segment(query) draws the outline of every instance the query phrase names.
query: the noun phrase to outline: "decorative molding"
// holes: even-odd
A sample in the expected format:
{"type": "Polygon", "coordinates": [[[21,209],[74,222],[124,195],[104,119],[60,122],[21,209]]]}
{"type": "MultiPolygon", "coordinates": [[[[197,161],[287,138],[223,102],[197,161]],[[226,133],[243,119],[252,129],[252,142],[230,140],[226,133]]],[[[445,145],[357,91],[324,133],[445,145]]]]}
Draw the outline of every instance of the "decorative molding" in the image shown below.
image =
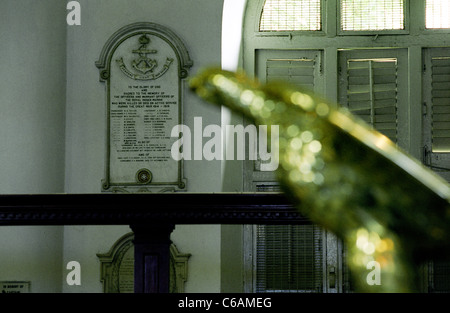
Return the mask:
{"type": "Polygon", "coordinates": [[[188,278],[188,261],[191,255],[190,253],[181,253],[174,244],[171,244],[170,249],[170,256],[171,260],[170,273],[171,277],[170,282],[170,289],[172,293],[184,293],[184,289],[185,283],[188,278]]]}
{"type": "Polygon", "coordinates": [[[125,255],[133,245],[132,241],[134,237],[133,231],[126,234],[116,241],[107,253],[101,254],[97,254],[101,264],[100,279],[103,285],[103,291],[106,293],[120,293],[119,280],[119,272],[120,266],[125,255]]]}
{"type": "Polygon", "coordinates": [[[100,72],[100,81],[106,81],[109,77],[110,70],[109,68],[110,64],[109,59],[117,44],[123,41],[126,36],[133,33],[139,33],[144,29],[150,32],[154,32],[160,34],[171,41],[178,57],[178,61],[180,65],[180,70],[179,74],[180,78],[186,78],[188,74],[188,70],[192,67],[193,63],[185,46],[181,39],[170,29],[162,25],[149,22],[138,22],[122,27],[111,36],[103,47],[98,60],[94,63],[100,72]]]}

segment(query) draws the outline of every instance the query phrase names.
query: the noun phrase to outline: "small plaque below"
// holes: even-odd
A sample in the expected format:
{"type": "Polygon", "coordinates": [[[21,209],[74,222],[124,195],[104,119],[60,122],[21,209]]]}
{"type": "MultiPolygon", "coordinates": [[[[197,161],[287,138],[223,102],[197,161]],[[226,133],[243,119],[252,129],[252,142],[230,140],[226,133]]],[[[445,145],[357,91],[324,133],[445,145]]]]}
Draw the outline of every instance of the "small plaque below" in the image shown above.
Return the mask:
{"type": "MultiPolygon", "coordinates": [[[[101,280],[103,284],[103,289],[105,293],[134,293],[134,233],[130,232],[117,240],[111,248],[109,252],[102,254],[97,254],[101,264],[101,280]]],[[[183,293],[188,274],[188,260],[191,255],[188,253],[181,253],[174,244],[170,245],[170,293],[183,293]]]]}
{"type": "Polygon", "coordinates": [[[3,281],[1,282],[0,283],[0,293],[29,293],[30,291],[30,282],[18,281],[3,281]]]}

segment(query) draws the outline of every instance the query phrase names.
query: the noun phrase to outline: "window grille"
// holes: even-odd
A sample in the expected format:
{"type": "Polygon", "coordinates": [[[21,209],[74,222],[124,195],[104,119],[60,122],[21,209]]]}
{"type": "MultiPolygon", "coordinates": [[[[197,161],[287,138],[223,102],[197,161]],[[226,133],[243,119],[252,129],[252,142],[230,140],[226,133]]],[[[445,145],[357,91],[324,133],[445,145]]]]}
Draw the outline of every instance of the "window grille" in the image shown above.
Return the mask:
{"type": "Polygon", "coordinates": [[[323,288],[323,248],[322,231],[317,225],[290,225],[286,226],[274,225],[258,225],[256,233],[256,292],[322,292],[323,288]]]}
{"type": "Polygon", "coordinates": [[[343,31],[371,31],[394,30],[404,30],[404,0],[340,0],[341,20],[341,26],[343,31]]]}
{"type": "Polygon", "coordinates": [[[321,0],[266,0],[264,5],[260,22],[260,31],[319,31],[322,29],[321,14],[321,0]]]}
{"type": "Polygon", "coordinates": [[[441,260],[435,261],[430,262],[429,267],[428,291],[434,293],[448,293],[450,290],[450,264],[449,260],[441,260]]]}
{"type": "Polygon", "coordinates": [[[431,29],[435,29],[450,28],[450,0],[426,0],[426,28],[431,29]]]}

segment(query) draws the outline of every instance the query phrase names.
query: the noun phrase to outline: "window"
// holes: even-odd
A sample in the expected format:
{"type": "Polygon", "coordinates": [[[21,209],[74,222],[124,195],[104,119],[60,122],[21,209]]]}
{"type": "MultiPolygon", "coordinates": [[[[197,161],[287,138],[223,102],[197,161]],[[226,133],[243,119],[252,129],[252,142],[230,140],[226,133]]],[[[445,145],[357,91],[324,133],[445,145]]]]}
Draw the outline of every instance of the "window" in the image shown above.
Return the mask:
{"type": "Polygon", "coordinates": [[[401,30],[405,28],[404,19],[404,7],[403,0],[340,0],[341,20],[341,29],[344,31],[369,31],[392,30],[401,30]]]}
{"type": "Polygon", "coordinates": [[[266,0],[264,5],[260,22],[260,31],[317,31],[321,30],[321,0],[266,0]]]}
{"type": "MultiPolygon", "coordinates": [[[[255,225],[248,229],[250,239],[248,245],[249,253],[251,260],[247,264],[250,272],[255,272],[255,276],[248,280],[248,292],[323,292],[325,287],[324,282],[324,262],[326,254],[325,231],[317,226],[318,225],[255,225]]],[[[294,85],[305,87],[320,93],[323,89],[323,79],[322,62],[323,50],[294,50],[284,51],[266,49],[256,51],[256,72],[262,82],[287,81],[294,85]]],[[[275,192],[280,191],[280,187],[275,180],[274,173],[260,171],[259,165],[262,161],[246,161],[248,179],[245,179],[246,190],[260,192],[275,192]]]]}
{"type": "MultiPolygon", "coordinates": [[[[392,140],[402,149],[422,161],[445,179],[450,182],[450,38],[450,0],[347,0],[315,2],[321,11],[309,10],[314,1],[260,1],[249,1],[244,25],[243,68],[264,83],[276,80],[284,80],[310,89],[335,103],[346,108],[392,140]],[[306,27],[294,26],[295,15],[305,20],[320,22],[320,27],[306,27]]],[[[315,234],[306,234],[306,230],[293,230],[284,226],[279,228],[254,227],[246,229],[250,267],[245,271],[251,274],[251,279],[246,279],[256,287],[247,291],[305,290],[323,292],[352,292],[351,276],[342,257],[346,254],[343,243],[323,229],[323,240],[319,243],[315,234]],[[269,249],[268,243],[294,239],[298,234],[300,242],[306,238],[308,249],[321,249],[322,253],[313,253],[318,262],[306,261],[298,267],[308,267],[308,274],[321,272],[312,268],[322,261],[322,275],[312,284],[304,274],[296,287],[292,282],[295,272],[284,276],[284,282],[274,280],[279,268],[274,264],[295,264],[289,257],[294,252],[280,246],[278,252],[284,256],[282,260],[275,260],[276,253],[269,249]],[[317,283],[322,278],[322,286],[317,283]]],[[[277,181],[271,172],[260,172],[257,161],[244,164],[244,192],[274,192],[277,181]]],[[[428,283],[434,292],[448,290],[449,264],[434,262],[427,277],[423,277],[424,284],[428,283]]]]}
{"type": "MultiPolygon", "coordinates": [[[[259,78],[262,82],[283,81],[287,81],[294,85],[307,88],[317,93],[321,93],[323,89],[323,81],[322,60],[323,50],[292,50],[288,51],[270,50],[258,50],[256,56],[256,71],[259,78]]],[[[274,172],[260,171],[260,166],[265,162],[258,157],[258,161],[247,161],[246,166],[250,169],[248,174],[252,181],[275,181],[274,172]]],[[[248,185],[248,190],[254,190],[253,185],[248,185]]]]}
{"type": "Polygon", "coordinates": [[[426,0],[426,29],[435,29],[450,28],[450,1],[446,0],[426,0]]]}

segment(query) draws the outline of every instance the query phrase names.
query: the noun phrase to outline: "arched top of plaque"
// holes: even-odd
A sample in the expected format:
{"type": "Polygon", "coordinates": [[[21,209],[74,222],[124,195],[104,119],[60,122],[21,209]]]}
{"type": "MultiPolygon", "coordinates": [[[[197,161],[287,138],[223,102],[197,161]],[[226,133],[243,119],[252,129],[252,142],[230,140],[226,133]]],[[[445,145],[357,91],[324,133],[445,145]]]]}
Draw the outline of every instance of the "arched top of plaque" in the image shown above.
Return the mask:
{"type": "Polygon", "coordinates": [[[158,37],[165,41],[171,46],[177,57],[178,66],[180,79],[186,78],[188,74],[188,69],[192,67],[193,63],[185,46],[181,39],[170,29],[162,25],[149,22],[139,22],[124,26],[113,34],[106,42],[102,50],[99,58],[95,64],[100,72],[100,81],[105,81],[109,79],[110,73],[111,59],[116,49],[127,39],[140,34],[138,46],[132,51],[138,56],[134,65],[135,72],[129,71],[125,65],[123,65],[123,72],[131,78],[141,80],[156,79],[164,73],[164,69],[173,61],[168,59],[164,65],[163,69],[156,73],[152,73],[155,66],[152,59],[146,56],[158,52],[151,48],[151,40],[152,36],[158,37]]]}

